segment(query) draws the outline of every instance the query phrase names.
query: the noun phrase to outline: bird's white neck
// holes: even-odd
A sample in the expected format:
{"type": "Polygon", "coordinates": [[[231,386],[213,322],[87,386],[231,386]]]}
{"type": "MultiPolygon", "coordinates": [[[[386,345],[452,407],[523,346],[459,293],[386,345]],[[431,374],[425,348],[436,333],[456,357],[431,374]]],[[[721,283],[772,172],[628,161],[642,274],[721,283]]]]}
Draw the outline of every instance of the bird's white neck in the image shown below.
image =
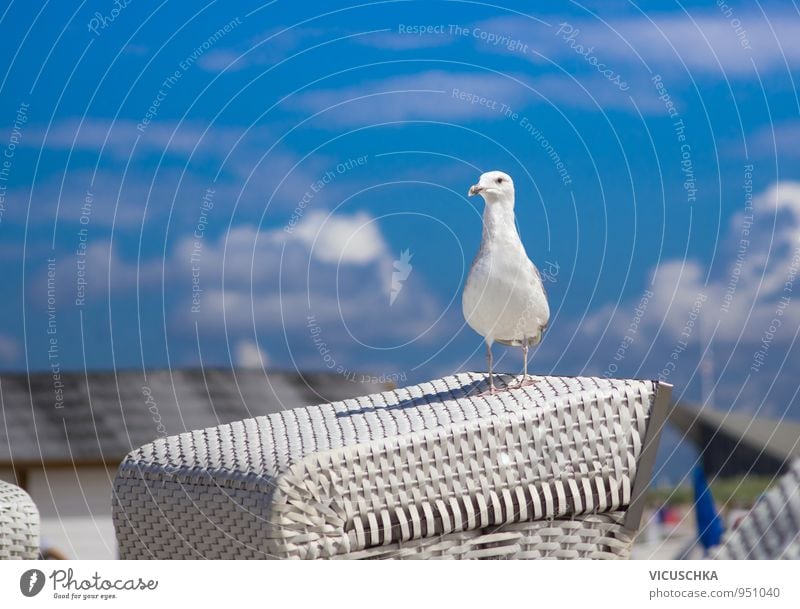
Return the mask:
{"type": "Polygon", "coordinates": [[[513,198],[502,198],[490,202],[486,202],[483,215],[483,239],[484,243],[489,244],[495,242],[506,242],[512,244],[521,243],[517,230],[515,222],[514,207],[514,202],[513,198]]]}

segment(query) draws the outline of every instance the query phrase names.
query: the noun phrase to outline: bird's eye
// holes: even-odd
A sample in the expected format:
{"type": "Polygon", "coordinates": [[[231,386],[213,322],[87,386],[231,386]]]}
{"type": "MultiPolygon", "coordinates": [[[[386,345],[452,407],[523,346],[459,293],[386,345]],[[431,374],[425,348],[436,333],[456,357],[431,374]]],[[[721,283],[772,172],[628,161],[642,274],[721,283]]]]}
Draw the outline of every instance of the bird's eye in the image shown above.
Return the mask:
{"type": "Polygon", "coordinates": [[[499,184],[502,183],[503,179],[504,178],[497,178],[496,182],[499,184]]]}

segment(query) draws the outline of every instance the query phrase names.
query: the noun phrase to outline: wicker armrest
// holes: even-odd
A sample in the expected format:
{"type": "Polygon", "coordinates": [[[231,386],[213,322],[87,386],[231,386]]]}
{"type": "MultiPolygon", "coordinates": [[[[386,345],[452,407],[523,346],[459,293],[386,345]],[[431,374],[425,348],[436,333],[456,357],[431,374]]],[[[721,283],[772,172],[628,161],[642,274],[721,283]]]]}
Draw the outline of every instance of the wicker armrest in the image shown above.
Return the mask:
{"type": "Polygon", "coordinates": [[[114,517],[121,558],[223,558],[502,557],[625,557],[641,517],[641,497],[649,478],[670,387],[650,381],[627,381],[586,378],[537,377],[534,385],[489,397],[470,397],[485,385],[483,374],[461,374],[414,386],[346,401],[297,409],[157,440],[127,455],[115,480],[114,517]]]}
{"type": "Polygon", "coordinates": [[[28,494],[22,489],[12,484],[0,480],[0,560],[17,559],[37,559],[39,550],[39,512],[28,494]]]}
{"type": "Polygon", "coordinates": [[[765,493],[719,548],[713,553],[713,558],[722,559],[800,559],[800,459],[795,459],[775,486],[765,493]]]}

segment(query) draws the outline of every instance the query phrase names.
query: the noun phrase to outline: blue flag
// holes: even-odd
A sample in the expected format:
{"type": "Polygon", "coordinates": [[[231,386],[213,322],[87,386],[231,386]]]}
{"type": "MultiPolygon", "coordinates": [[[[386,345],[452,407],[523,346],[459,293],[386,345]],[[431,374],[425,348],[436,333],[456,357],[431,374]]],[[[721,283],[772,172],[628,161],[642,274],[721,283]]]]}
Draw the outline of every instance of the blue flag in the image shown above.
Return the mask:
{"type": "Polygon", "coordinates": [[[705,551],[720,544],[724,529],[723,523],[715,506],[714,500],[701,465],[696,465],[693,474],[695,502],[695,508],[699,540],[705,551]]]}

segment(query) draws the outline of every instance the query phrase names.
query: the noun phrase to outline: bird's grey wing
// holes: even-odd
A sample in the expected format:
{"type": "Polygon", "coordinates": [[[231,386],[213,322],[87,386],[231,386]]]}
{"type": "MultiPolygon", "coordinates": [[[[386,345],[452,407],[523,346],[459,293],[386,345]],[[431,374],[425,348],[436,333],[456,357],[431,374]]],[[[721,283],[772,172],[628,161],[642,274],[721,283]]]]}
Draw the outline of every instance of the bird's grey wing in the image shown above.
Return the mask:
{"type": "Polygon", "coordinates": [[[502,344],[506,346],[521,346],[523,341],[519,340],[495,339],[494,339],[494,343],[495,342],[502,344]]]}
{"type": "MultiPolygon", "coordinates": [[[[536,346],[541,341],[543,333],[547,328],[547,322],[540,327],[540,330],[537,336],[527,338],[527,342],[529,346],[536,346]]],[[[499,339],[494,339],[494,342],[502,344],[506,346],[515,347],[522,346],[522,340],[518,339],[501,339],[497,338],[499,339]]]]}
{"type": "MultiPolygon", "coordinates": [[[[535,275],[540,285],[546,301],[548,297],[544,282],[540,273],[538,269],[535,264],[531,262],[535,275]]],[[[541,325],[540,330],[538,337],[534,337],[529,340],[531,345],[538,344],[541,340],[542,336],[544,332],[547,328],[549,323],[549,319],[541,325]]]]}
{"type": "MultiPolygon", "coordinates": [[[[535,346],[540,342],[543,334],[548,326],[549,320],[540,326],[539,332],[537,336],[527,338],[528,346],[535,346]]],[[[547,299],[547,294],[541,274],[535,264],[531,261],[529,261],[533,270],[537,282],[538,281],[545,296],[547,299]]],[[[504,339],[496,338],[494,341],[507,346],[522,346],[522,341],[518,339],[504,339]]]]}

